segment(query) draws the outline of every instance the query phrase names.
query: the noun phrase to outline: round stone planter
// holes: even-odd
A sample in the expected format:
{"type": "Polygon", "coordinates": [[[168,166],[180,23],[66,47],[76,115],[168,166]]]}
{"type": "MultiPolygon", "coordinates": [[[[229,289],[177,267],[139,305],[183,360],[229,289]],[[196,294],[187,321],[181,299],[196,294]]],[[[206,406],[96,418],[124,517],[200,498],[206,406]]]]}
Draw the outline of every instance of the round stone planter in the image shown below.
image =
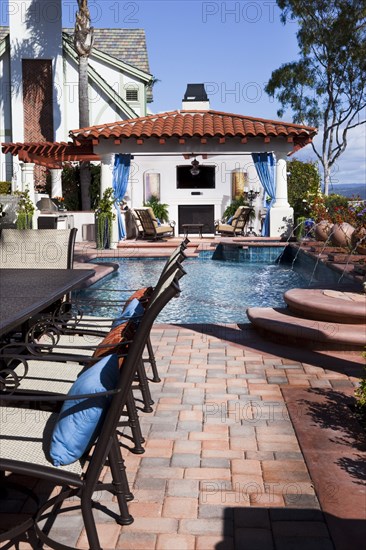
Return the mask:
{"type": "Polygon", "coordinates": [[[315,224],[314,229],[315,240],[320,241],[327,242],[332,232],[333,225],[332,223],[326,220],[323,220],[315,224]]]}
{"type": "Polygon", "coordinates": [[[366,228],[364,227],[359,227],[361,228],[356,228],[354,232],[352,233],[351,240],[352,251],[356,252],[358,254],[366,255],[366,228]]]}
{"type": "Polygon", "coordinates": [[[346,222],[339,224],[334,224],[330,237],[331,241],[334,246],[349,248],[351,247],[351,237],[355,229],[353,226],[346,222]]]}

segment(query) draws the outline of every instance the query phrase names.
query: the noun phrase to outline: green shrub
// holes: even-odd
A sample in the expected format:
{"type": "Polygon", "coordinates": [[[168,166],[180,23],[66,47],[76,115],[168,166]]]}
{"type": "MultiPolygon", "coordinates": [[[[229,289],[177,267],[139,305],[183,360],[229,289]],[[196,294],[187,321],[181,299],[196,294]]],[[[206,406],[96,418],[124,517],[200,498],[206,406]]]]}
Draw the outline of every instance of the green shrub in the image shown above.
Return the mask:
{"type": "MultiPolygon", "coordinates": [[[[329,215],[333,222],[338,222],[337,217],[342,216],[340,217],[346,218],[348,214],[348,199],[342,195],[335,194],[331,194],[324,197],[324,205],[327,210],[329,215]]],[[[344,221],[348,221],[347,219],[342,220],[344,221]]]]}
{"type": "Polygon", "coordinates": [[[17,229],[23,230],[26,229],[32,229],[32,219],[34,214],[35,208],[33,203],[29,195],[29,188],[24,191],[20,191],[13,193],[18,196],[19,196],[19,200],[17,208],[17,218],[16,223],[17,229]]]}
{"type": "Polygon", "coordinates": [[[289,173],[288,178],[288,200],[290,205],[294,210],[294,218],[309,217],[310,213],[310,206],[316,196],[320,194],[321,186],[321,180],[317,163],[309,161],[305,162],[294,159],[287,163],[287,169],[289,173]]]}
{"type": "Polygon", "coordinates": [[[151,207],[154,213],[155,218],[157,218],[162,222],[168,222],[169,220],[168,204],[160,203],[159,198],[153,195],[149,198],[149,200],[144,203],[144,206],[151,207]]]}
{"type": "MultiPolygon", "coordinates": [[[[72,165],[63,167],[62,176],[62,189],[64,201],[64,207],[69,211],[77,211],[81,210],[81,199],[80,176],[80,171],[79,166],[70,166],[72,165]]],[[[92,164],[90,168],[91,170],[91,184],[90,189],[91,205],[92,209],[96,209],[99,201],[100,189],[100,165],[94,165],[92,164]]],[[[51,178],[49,173],[47,176],[46,191],[51,197],[51,178]]]]}
{"type": "Polygon", "coordinates": [[[0,194],[10,194],[11,192],[11,182],[4,181],[0,181],[0,194]]]}
{"type": "Polygon", "coordinates": [[[227,220],[229,218],[233,216],[238,208],[241,206],[248,206],[249,204],[244,195],[242,195],[236,199],[233,200],[230,204],[225,210],[223,216],[223,218],[227,220]]]}
{"type": "MultiPolygon", "coordinates": [[[[355,391],[355,394],[357,403],[357,407],[362,414],[366,416],[366,367],[364,364],[363,369],[363,376],[360,383],[358,387],[355,391]]],[[[366,359],[366,352],[362,352],[362,356],[366,359]]]]}

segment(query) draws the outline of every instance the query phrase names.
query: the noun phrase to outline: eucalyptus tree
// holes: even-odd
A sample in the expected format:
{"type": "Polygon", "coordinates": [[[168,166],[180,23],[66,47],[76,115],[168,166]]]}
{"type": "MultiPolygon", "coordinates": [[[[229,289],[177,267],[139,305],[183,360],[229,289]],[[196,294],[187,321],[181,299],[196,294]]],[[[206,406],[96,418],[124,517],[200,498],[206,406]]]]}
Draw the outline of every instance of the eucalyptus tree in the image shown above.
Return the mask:
{"type": "Polygon", "coordinates": [[[346,149],[349,131],[366,123],[366,0],[276,0],[281,10],[281,19],[284,24],[289,20],[295,20],[298,24],[297,40],[299,47],[299,60],[286,63],[273,71],[265,90],[270,96],[278,99],[282,107],[277,114],[282,117],[286,108],[291,108],[294,122],[319,127],[321,134],[321,142],[318,148],[312,143],[313,149],[323,168],[324,193],[328,194],[332,167],[346,149]]]}
{"type": "MultiPolygon", "coordinates": [[[[74,34],[74,46],[79,58],[78,74],[79,78],[78,86],[79,104],[79,127],[86,127],[90,126],[89,107],[88,78],[88,64],[93,45],[93,28],[91,25],[90,13],[87,0],[77,0],[78,6],[78,10],[76,14],[74,34]]],[[[90,195],[90,189],[91,175],[89,162],[82,162],[80,166],[80,179],[82,210],[89,210],[91,206],[90,195]]]]}

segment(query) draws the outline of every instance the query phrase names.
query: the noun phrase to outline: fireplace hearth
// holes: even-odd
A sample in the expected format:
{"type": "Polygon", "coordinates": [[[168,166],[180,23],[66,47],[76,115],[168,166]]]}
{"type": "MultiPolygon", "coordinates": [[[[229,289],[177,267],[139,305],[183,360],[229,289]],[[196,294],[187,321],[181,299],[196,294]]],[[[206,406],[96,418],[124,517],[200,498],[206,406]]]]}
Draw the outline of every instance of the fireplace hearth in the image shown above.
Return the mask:
{"type": "Polygon", "coordinates": [[[184,233],[182,226],[185,224],[203,224],[203,233],[214,233],[214,205],[178,205],[178,228],[179,234],[184,233]]]}

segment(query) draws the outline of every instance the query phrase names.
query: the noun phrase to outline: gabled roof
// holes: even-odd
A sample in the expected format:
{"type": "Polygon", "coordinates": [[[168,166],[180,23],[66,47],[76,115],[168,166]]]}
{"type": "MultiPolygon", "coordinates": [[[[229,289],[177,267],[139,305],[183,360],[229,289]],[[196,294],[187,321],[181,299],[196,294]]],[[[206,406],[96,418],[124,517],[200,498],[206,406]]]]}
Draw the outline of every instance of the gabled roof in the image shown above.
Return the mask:
{"type": "MultiPolygon", "coordinates": [[[[99,50],[146,73],[150,73],[146,42],[145,31],[142,29],[104,29],[94,28],[94,47],[99,50]]],[[[9,34],[9,26],[0,26],[0,42],[6,38],[9,34]]],[[[62,30],[69,35],[73,35],[74,29],[66,28],[62,30]]]]}
{"type": "MultiPolygon", "coordinates": [[[[142,29],[98,28],[94,28],[94,42],[93,47],[100,50],[117,59],[133,66],[147,73],[150,73],[147,51],[145,31],[142,29]]],[[[74,34],[74,28],[66,28],[62,30],[70,35],[74,34]]]]}
{"type": "Polygon", "coordinates": [[[118,140],[132,138],[140,139],[149,138],[190,138],[194,137],[203,138],[241,138],[244,143],[248,138],[263,137],[264,141],[268,142],[273,138],[284,138],[289,142],[293,142],[295,148],[300,148],[310,142],[317,132],[316,128],[286,122],[270,120],[210,110],[178,110],[152,115],[74,130],[70,131],[70,137],[79,141],[92,140],[95,145],[100,138],[112,138],[118,140]]]}

